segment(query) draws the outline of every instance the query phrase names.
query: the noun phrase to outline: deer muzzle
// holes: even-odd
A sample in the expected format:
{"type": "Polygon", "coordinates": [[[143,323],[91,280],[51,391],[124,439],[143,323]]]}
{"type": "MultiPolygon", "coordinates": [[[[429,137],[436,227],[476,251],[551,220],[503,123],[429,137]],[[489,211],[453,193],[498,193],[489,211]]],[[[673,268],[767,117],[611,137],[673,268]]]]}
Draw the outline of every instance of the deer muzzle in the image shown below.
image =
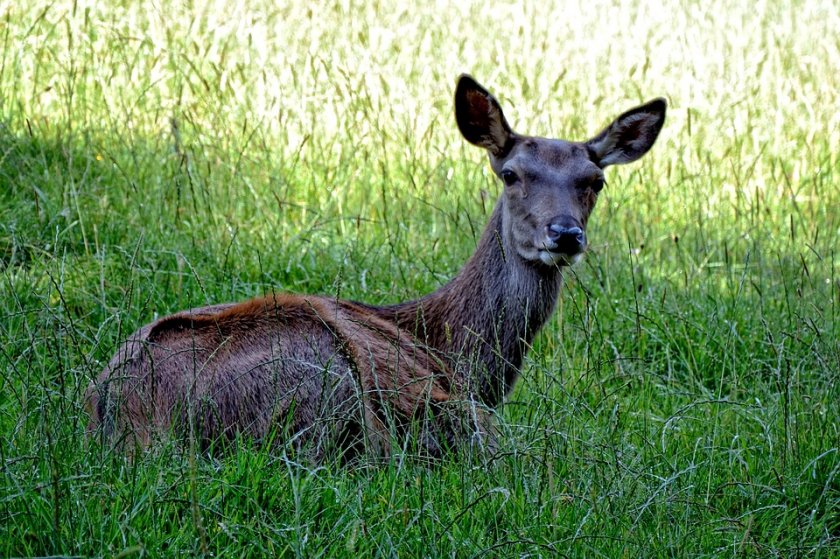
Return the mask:
{"type": "Polygon", "coordinates": [[[557,223],[552,223],[546,226],[544,239],[540,253],[540,259],[545,263],[551,265],[570,265],[577,261],[585,250],[586,246],[586,236],[582,228],[578,226],[568,226],[557,223]]]}

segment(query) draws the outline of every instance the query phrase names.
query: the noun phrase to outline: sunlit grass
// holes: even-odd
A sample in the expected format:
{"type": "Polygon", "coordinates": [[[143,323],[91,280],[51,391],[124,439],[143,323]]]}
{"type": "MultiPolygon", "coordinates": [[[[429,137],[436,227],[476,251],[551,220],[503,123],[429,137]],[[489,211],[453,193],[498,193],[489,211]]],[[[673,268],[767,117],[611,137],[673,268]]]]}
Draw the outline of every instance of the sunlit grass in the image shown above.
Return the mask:
{"type": "Polygon", "coordinates": [[[187,4],[37,1],[0,3],[0,456],[0,555],[166,555],[183,554],[317,556],[831,557],[840,553],[840,392],[840,255],[840,77],[840,12],[831,0],[761,2],[573,3],[399,5],[393,2],[283,3],[254,1],[187,4]],[[592,253],[568,276],[556,316],[537,339],[513,398],[500,414],[503,451],[490,465],[475,456],[456,456],[431,469],[409,461],[348,471],[331,464],[317,469],[251,448],[217,461],[164,447],[132,463],[87,440],[81,392],[127,334],[153,318],[185,307],[245,298],[274,290],[332,294],[378,304],[419,296],[446,282],[473,250],[499,189],[481,153],[460,138],[451,112],[454,82],[467,71],[498,95],[515,130],[584,140],[623,110],[658,95],[670,101],[667,123],[652,153],[632,167],[613,169],[589,227],[592,253]]]}

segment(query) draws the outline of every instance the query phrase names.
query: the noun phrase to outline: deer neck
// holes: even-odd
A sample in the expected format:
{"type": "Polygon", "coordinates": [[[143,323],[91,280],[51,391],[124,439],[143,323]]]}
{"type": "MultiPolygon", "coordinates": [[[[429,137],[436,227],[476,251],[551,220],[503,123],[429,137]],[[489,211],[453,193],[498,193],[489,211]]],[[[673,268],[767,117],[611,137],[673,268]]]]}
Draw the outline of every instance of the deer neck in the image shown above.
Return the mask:
{"type": "Polygon", "coordinates": [[[560,269],[527,262],[522,259],[508,241],[505,201],[503,197],[497,204],[475,252],[462,269],[449,283],[425,297],[383,309],[401,328],[415,333],[418,339],[437,351],[442,358],[449,362],[450,369],[470,394],[478,396],[487,406],[496,407],[510,391],[518,377],[523,358],[534,336],[549,318],[555,306],[561,281],[560,269]]]}

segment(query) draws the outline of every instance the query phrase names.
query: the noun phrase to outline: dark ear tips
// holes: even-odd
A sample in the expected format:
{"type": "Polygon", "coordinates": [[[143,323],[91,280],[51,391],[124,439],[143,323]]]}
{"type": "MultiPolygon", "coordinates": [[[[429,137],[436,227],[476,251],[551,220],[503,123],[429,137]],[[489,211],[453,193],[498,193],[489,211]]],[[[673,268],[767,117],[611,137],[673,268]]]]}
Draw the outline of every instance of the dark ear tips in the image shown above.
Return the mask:
{"type": "Polygon", "coordinates": [[[657,121],[654,126],[655,129],[651,143],[655,141],[664,125],[667,109],[667,103],[666,98],[658,97],[643,106],[644,111],[658,116],[657,121]]]}
{"type": "Polygon", "coordinates": [[[456,96],[458,92],[464,92],[469,89],[473,89],[478,90],[483,93],[488,94],[488,93],[472,76],[466,73],[462,73],[458,79],[456,90],[456,96]]]}
{"type": "Polygon", "coordinates": [[[667,102],[665,98],[660,97],[656,98],[645,105],[648,112],[660,115],[659,116],[659,125],[658,127],[660,130],[664,122],[667,110],[667,102]]]}
{"type": "Polygon", "coordinates": [[[474,78],[470,75],[466,73],[462,73],[458,79],[457,88],[460,89],[463,87],[476,86],[478,85],[474,78]]]}
{"type": "Polygon", "coordinates": [[[665,116],[667,111],[667,102],[665,98],[659,97],[630,110],[621,115],[617,120],[622,120],[633,115],[644,113],[656,116],[659,123],[664,123],[665,116]]]}
{"type": "Polygon", "coordinates": [[[659,97],[649,102],[641,107],[642,111],[639,111],[658,115],[657,135],[664,123],[667,110],[667,102],[665,98],[659,97]]]}
{"type": "Polygon", "coordinates": [[[658,112],[664,114],[667,108],[667,101],[664,97],[659,97],[654,99],[645,105],[651,112],[658,112]]]}

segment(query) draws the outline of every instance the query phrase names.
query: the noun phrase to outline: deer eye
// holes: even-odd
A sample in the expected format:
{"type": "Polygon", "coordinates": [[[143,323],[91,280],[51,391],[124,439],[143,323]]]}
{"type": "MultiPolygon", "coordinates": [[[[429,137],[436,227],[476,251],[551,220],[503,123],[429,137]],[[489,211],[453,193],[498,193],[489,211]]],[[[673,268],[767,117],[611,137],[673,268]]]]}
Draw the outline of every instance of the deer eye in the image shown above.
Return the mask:
{"type": "Polygon", "coordinates": [[[508,169],[504,169],[500,174],[501,177],[506,186],[510,186],[518,181],[518,177],[515,172],[508,169]]]}

